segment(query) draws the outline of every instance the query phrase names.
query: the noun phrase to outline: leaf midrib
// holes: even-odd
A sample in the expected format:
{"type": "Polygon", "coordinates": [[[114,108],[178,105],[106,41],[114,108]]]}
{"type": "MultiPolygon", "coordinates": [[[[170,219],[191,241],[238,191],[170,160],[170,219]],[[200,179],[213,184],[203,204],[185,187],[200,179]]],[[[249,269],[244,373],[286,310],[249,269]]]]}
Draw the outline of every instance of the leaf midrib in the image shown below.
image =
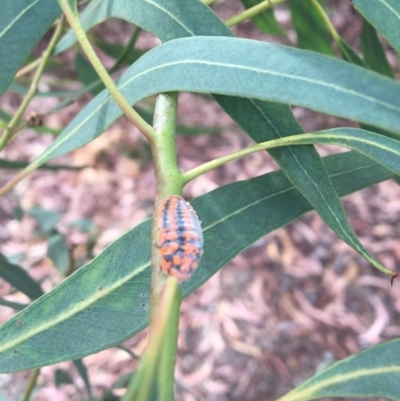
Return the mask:
{"type": "Polygon", "coordinates": [[[37,4],[37,3],[42,0],[35,0],[35,1],[21,11],[8,25],[4,28],[2,32],[0,32],[0,38],[4,36],[7,32],[10,28],[11,29],[14,24],[31,8],[37,4]]]}
{"type": "MultiPolygon", "coordinates": [[[[304,77],[293,77],[292,75],[249,67],[232,66],[231,64],[211,62],[206,62],[199,60],[192,60],[200,64],[204,64],[212,66],[222,66],[228,68],[249,70],[261,73],[274,75],[289,78],[295,81],[298,80],[312,83],[316,85],[324,86],[346,94],[350,94],[354,96],[388,108],[400,113],[400,108],[383,101],[377,99],[360,93],[353,90],[349,90],[339,86],[309,79],[304,77]]],[[[61,140],[48,148],[42,155],[42,156],[32,163],[32,167],[39,165],[45,160],[48,155],[52,153],[54,148],[59,148],[85,124],[106,104],[113,98],[109,94],[106,99],[101,103],[83,120],[61,140]]],[[[121,85],[117,87],[121,90],[139,78],[154,71],[168,67],[187,63],[187,60],[183,61],[179,61],[162,64],[146,70],[139,73],[129,79],[121,85]]]]}
{"type": "MultiPolygon", "coordinates": [[[[319,396],[318,391],[322,390],[326,387],[360,378],[371,376],[384,375],[384,374],[400,372],[400,366],[396,365],[386,366],[377,368],[363,369],[357,370],[353,372],[349,373],[341,374],[337,374],[326,379],[322,379],[317,383],[308,387],[306,383],[304,390],[298,391],[294,390],[293,394],[296,400],[306,400],[312,397],[319,396]]],[[[329,393],[324,395],[324,393],[320,396],[329,396],[329,393]]],[[[347,396],[351,396],[353,394],[348,392],[347,396]]],[[[286,399],[285,395],[282,399],[286,399]]]]}

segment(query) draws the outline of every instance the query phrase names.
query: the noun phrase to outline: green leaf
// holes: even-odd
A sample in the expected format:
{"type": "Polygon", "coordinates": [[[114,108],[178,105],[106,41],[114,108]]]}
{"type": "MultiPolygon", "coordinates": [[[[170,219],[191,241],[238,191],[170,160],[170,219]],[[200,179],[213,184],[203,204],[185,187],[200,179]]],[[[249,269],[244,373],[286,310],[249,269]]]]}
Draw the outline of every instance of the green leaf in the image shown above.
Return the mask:
{"type": "Polygon", "coordinates": [[[104,85],[100,79],[98,75],[90,63],[78,52],[75,61],[75,66],[78,76],[79,80],[86,86],[91,88],[91,94],[96,95],[104,89],[104,85]]]}
{"type": "Polygon", "coordinates": [[[319,144],[336,145],[355,150],[389,169],[396,174],[400,174],[400,141],[378,134],[355,128],[336,128],[327,130],[285,138],[285,142],[289,144],[319,144]]]}
{"type": "Polygon", "coordinates": [[[1,4],[0,23],[0,60],[2,60],[0,71],[0,97],[11,82],[15,74],[41,38],[50,27],[61,11],[59,6],[56,0],[2,0],[1,4]]]}
{"type": "Polygon", "coordinates": [[[81,359],[77,359],[73,361],[73,362],[80,375],[83,380],[90,399],[92,399],[92,391],[88,373],[86,367],[81,359]]]}
{"type": "MultiPolygon", "coordinates": [[[[297,35],[297,43],[298,47],[333,56],[334,52],[331,43],[331,38],[325,23],[320,14],[313,5],[311,1],[297,0],[290,0],[290,7],[292,18],[292,23],[297,35]]],[[[319,3],[324,7],[324,0],[319,0],[319,3]]]]}
{"type": "MultiPolygon", "coordinates": [[[[372,72],[326,56],[277,45],[242,39],[218,37],[192,37],[169,42],[150,51],[127,70],[117,84],[124,95],[133,104],[144,98],[159,93],[175,90],[193,92],[209,92],[290,103],[361,122],[400,133],[400,84],[372,72]],[[280,65],[279,70],[274,69],[276,65],[280,65]]],[[[85,107],[54,142],[32,165],[37,166],[51,159],[71,151],[93,140],[120,116],[121,112],[106,90],[104,91],[85,107]]]]}
{"type": "Polygon", "coordinates": [[[37,282],[33,280],[27,272],[19,266],[15,264],[10,263],[5,256],[0,253],[0,277],[5,280],[18,290],[22,292],[30,298],[33,299],[39,298],[43,293],[42,289],[37,282]]]}
{"type": "Polygon", "coordinates": [[[398,34],[400,27],[400,2],[397,0],[351,0],[354,6],[364,17],[367,20],[386,38],[396,51],[400,53],[400,35],[398,34]]]}
{"type": "MultiPolygon", "coordinates": [[[[150,282],[151,221],[148,220],[134,228],[109,246],[91,262],[74,273],[56,287],[0,327],[0,373],[27,369],[82,357],[120,343],[147,326],[149,306],[150,282]]],[[[293,186],[281,170],[263,176],[225,186],[213,191],[194,200],[193,205],[202,221],[205,243],[202,261],[190,280],[182,285],[184,296],[194,291],[240,252],[263,236],[285,225],[313,207],[293,186]]],[[[393,177],[393,173],[364,156],[349,152],[325,158],[324,162],[336,191],[341,196],[393,177]]]]}
{"type": "Polygon", "coordinates": [[[355,65],[362,67],[367,68],[366,64],[365,63],[357,53],[344,41],[340,38],[337,44],[343,59],[355,65]]]}
{"type": "Polygon", "coordinates": [[[385,52],[379,39],[375,29],[364,18],[361,39],[361,47],[365,62],[371,70],[375,71],[390,78],[394,78],[394,75],[386,56],[385,52]]]}
{"type": "Polygon", "coordinates": [[[70,266],[71,261],[70,260],[70,255],[65,239],[64,235],[59,233],[54,233],[48,238],[47,243],[48,241],[47,255],[52,261],[57,269],[62,275],[66,274],[70,266]]]}
{"type": "Polygon", "coordinates": [[[27,304],[23,304],[10,301],[6,300],[2,298],[0,298],[0,305],[12,308],[13,309],[19,311],[23,309],[28,306],[27,304]]]}
{"type": "Polygon", "coordinates": [[[49,235],[55,229],[56,225],[60,222],[61,218],[60,213],[48,210],[38,207],[33,207],[25,211],[34,218],[38,223],[40,227],[36,235],[49,235]]]}
{"type": "MultiPolygon", "coordinates": [[[[95,38],[95,44],[105,53],[109,56],[115,59],[119,59],[118,58],[124,49],[124,46],[115,43],[111,43],[106,41],[101,38],[95,38]]],[[[132,64],[144,54],[149,50],[147,50],[132,48],[126,55],[122,60],[124,64],[128,65],[132,64]]]]}
{"type": "Polygon", "coordinates": [[[151,328],[152,332],[151,336],[140,366],[129,384],[128,388],[121,401],[150,401],[154,400],[161,401],[169,401],[173,399],[174,377],[179,320],[179,312],[182,298],[181,289],[178,282],[175,278],[169,277],[166,281],[161,297],[159,306],[151,328]]]}
{"type": "Polygon", "coordinates": [[[58,369],[55,370],[54,375],[54,380],[57,388],[64,384],[73,384],[73,380],[69,373],[67,371],[58,368],[58,369]]]}
{"type": "MultiPolygon", "coordinates": [[[[257,28],[262,32],[273,35],[281,35],[285,33],[285,31],[281,25],[276,21],[274,14],[274,9],[270,8],[262,12],[251,18],[252,21],[257,28]]],[[[241,0],[246,9],[248,9],[262,2],[264,0],[241,0]]]]}
{"type": "MultiPolygon", "coordinates": [[[[48,165],[44,164],[37,169],[46,170],[50,170],[54,171],[63,170],[67,170],[78,171],[83,169],[87,167],[83,166],[79,166],[57,165],[48,165]]],[[[26,167],[30,164],[26,162],[13,161],[11,161],[4,159],[0,159],[0,168],[7,169],[21,169],[26,167]]]]}
{"type": "Polygon", "coordinates": [[[278,401],[304,401],[318,398],[335,397],[383,397],[396,400],[400,400],[400,368],[398,356],[400,352],[400,340],[396,339],[371,347],[334,364],[328,368],[320,372],[292,391],[279,399],[278,401]]]}
{"type": "Polygon", "coordinates": [[[7,123],[8,122],[11,120],[12,116],[12,115],[8,113],[1,109],[0,110],[0,120],[1,120],[7,123]]]}

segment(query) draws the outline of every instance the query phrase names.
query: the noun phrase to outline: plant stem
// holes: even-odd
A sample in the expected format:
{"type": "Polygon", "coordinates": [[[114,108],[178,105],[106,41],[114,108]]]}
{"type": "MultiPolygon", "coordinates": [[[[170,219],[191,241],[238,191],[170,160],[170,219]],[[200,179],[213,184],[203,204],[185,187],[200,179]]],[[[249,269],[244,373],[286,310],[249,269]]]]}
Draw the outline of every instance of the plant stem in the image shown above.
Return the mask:
{"type": "Polygon", "coordinates": [[[203,4],[208,5],[209,5],[216,1],[217,0],[201,0],[203,4]]]}
{"type": "Polygon", "coordinates": [[[173,399],[173,386],[174,382],[173,378],[176,349],[176,341],[178,329],[178,321],[181,298],[181,289],[175,277],[169,277],[166,281],[163,293],[162,294],[161,303],[154,320],[152,334],[141,364],[130,381],[126,392],[121,401],[145,401],[152,399],[149,394],[157,394],[157,401],[168,401],[173,399]],[[162,372],[165,368],[169,372],[162,372]]]}
{"type": "MultiPolygon", "coordinates": [[[[155,137],[151,144],[156,182],[155,205],[155,215],[156,213],[162,200],[173,194],[181,194],[183,186],[182,176],[177,163],[175,140],[176,112],[178,95],[177,91],[172,93],[162,94],[158,96],[155,108],[154,121],[155,137]]],[[[152,251],[152,281],[151,296],[150,327],[156,312],[159,303],[160,293],[165,281],[165,276],[160,270],[160,260],[159,249],[153,244],[152,251]]],[[[156,215],[153,219],[152,236],[153,243],[156,244],[158,236],[157,220],[156,215]]]]}
{"type": "Polygon", "coordinates": [[[339,44],[341,40],[340,36],[331,22],[323,7],[321,5],[317,0],[310,0],[324,21],[327,28],[333,38],[337,44],[339,44]]]}
{"type": "Polygon", "coordinates": [[[278,4],[282,3],[287,0],[264,0],[258,4],[230,18],[225,21],[225,25],[229,27],[236,25],[241,22],[248,19],[253,17],[266,10],[278,4]]]}
{"type": "Polygon", "coordinates": [[[75,9],[71,9],[69,0],[58,0],[61,7],[84,52],[97,73],[115,101],[132,124],[136,126],[149,141],[151,143],[155,135],[154,129],[141,118],[138,113],[134,110],[129,102],[125,98],[99,59],[89,41],[83,28],[82,27],[76,7],[76,2],[73,2],[75,9]]]}
{"type": "Polygon", "coordinates": [[[63,26],[63,19],[59,19],[52,37],[49,44],[46,49],[43,53],[40,59],[40,62],[34,76],[28,91],[16,113],[7,125],[0,140],[0,152],[6,146],[10,139],[13,133],[14,128],[20,119],[31,101],[37,92],[38,86],[39,81],[43,73],[47,63],[56,44],[62,32],[63,26]]]}
{"type": "Polygon", "coordinates": [[[39,58],[34,61],[20,69],[15,76],[15,78],[18,78],[24,75],[33,70],[40,64],[41,60],[41,58],[39,58]]]}
{"type": "MultiPolygon", "coordinates": [[[[201,175],[211,170],[221,166],[227,163],[248,155],[262,150],[266,150],[272,148],[286,145],[289,137],[281,138],[260,143],[240,150],[205,163],[188,171],[187,171],[182,174],[184,182],[184,185],[201,175]]],[[[295,138],[299,137],[304,134],[291,136],[290,138],[295,138]]]]}
{"type": "Polygon", "coordinates": [[[40,373],[40,368],[34,370],[29,380],[28,385],[22,398],[21,401],[29,401],[31,394],[36,384],[37,379],[40,373]]]}
{"type": "Polygon", "coordinates": [[[128,43],[123,49],[119,56],[118,57],[113,67],[110,69],[109,74],[113,74],[119,67],[125,58],[128,53],[133,49],[140,34],[142,30],[140,27],[136,27],[128,43]]]}

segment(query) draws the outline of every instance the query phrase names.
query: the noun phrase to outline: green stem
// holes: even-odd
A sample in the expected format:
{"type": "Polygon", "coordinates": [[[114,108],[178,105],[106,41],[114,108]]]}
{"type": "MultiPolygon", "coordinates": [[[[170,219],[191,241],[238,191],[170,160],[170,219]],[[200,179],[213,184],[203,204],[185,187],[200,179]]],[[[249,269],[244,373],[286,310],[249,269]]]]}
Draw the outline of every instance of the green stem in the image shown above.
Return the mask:
{"type": "Polygon", "coordinates": [[[152,332],[149,343],[142,361],[141,365],[129,383],[127,390],[121,401],[146,401],[150,399],[150,394],[156,394],[159,401],[168,401],[173,399],[173,375],[175,359],[176,341],[178,329],[178,319],[181,300],[181,289],[175,277],[169,277],[166,282],[162,296],[160,305],[153,323],[152,332]],[[168,369],[168,372],[161,372],[162,369],[168,369]]]}
{"type": "Polygon", "coordinates": [[[248,155],[259,151],[281,146],[287,145],[289,138],[294,139],[299,138],[306,134],[301,134],[288,137],[281,138],[260,143],[227,155],[213,160],[205,163],[182,174],[184,185],[203,174],[211,170],[221,166],[227,163],[248,155]]]}
{"type": "Polygon", "coordinates": [[[164,330],[163,341],[160,354],[160,359],[158,365],[158,372],[157,377],[159,393],[158,394],[158,401],[168,401],[173,400],[173,393],[175,378],[175,367],[177,351],[177,342],[179,331],[179,316],[181,301],[182,300],[181,289],[176,279],[172,278],[169,278],[166,283],[164,291],[173,299],[167,324],[164,330]]]}
{"type": "Polygon", "coordinates": [[[20,69],[15,76],[15,78],[18,78],[22,76],[35,69],[41,62],[41,58],[39,58],[37,59],[25,66],[20,69]]]}
{"type": "Polygon", "coordinates": [[[49,44],[46,49],[43,53],[40,59],[40,62],[34,76],[28,91],[16,113],[7,125],[0,140],[0,152],[6,146],[10,139],[13,133],[13,130],[22,116],[29,104],[36,94],[38,89],[38,84],[53,50],[62,32],[63,26],[63,21],[64,20],[60,19],[57,24],[54,32],[49,44]]]}
{"type": "MultiPolygon", "coordinates": [[[[153,159],[156,185],[155,204],[155,212],[156,214],[162,200],[173,194],[181,194],[183,186],[182,175],[179,169],[177,161],[175,138],[176,116],[178,93],[174,92],[172,93],[162,94],[158,95],[155,108],[154,121],[155,136],[154,140],[151,144],[153,159]]],[[[153,242],[152,253],[152,281],[151,296],[150,327],[156,312],[159,302],[160,293],[165,281],[165,276],[160,270],[160,260],[159,249],[155,246],[158,236],[157,219],[153,218],[152,237],[153,242]]]]}
{"type": "Polygon", "coordinates": [[[34,370],[29,380],[28,385],[22,398],[21,401],[28,401],[36,384],[37,379],[40,373],[40,368],[34,370]]]}
{"type": "Polygon", "coordinates": [[[76,2],[73,1],[74,9],[71,8],[69,0],[58,0],[61,7],[84,52],[113,98],[130,122],[137,127],[148,140],[151,143],[155,135],[154,129],[142,119],[138,113],[134,110],[129,102],[125,98],[116,85],[99,59],[89,41],[81,24],[76,6],[76,2]]]}
{"type": "Polygon", "coordinates": [[[209,5],[215,2],[217,0],[201,0],[203,4],[208,5],[209,5]]]}
{"type": "Polygon", "coordinates": [[[331,22],[323,7],[321,5],[317,0],[310,0],[324,21],[327,28],[333,38],[338,45],[341,41],[340,35],[337,32],[335,28],[331,22]]]}
{"type": "Polygon", "coordinates": [[[254,6],[230,18],[225,21],[225,25],[229,27],[236,25],[241,22],[248,19],[253,17],[268,9],[286,1],[287,0],[265,0],[254,6]]]}
{"type": "Polygon", "coordinates": [[[120,66],[124,60],[127,54],[133,49],[140,34],[142,30],[140,27],[136,27],[127,45],[125,46],[120,54],[117,59],[113,67],[110,69],[109,74],[113,74],[120,66]]]}

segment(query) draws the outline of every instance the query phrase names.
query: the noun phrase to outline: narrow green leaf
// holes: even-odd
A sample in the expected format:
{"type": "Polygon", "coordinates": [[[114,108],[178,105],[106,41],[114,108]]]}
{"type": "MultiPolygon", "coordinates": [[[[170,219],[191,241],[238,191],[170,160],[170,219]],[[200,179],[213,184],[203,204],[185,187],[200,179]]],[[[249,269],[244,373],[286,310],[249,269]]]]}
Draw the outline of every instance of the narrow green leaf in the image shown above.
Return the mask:
{"type": "MultiPolygon", "coordinates": [[[[298,0],[290,0],[290,7],[292,18],[292,22],[297,35],[297,45],[301,48],[333,56],[334,52],[331,43],[331,38],[324,21],[321,16],[310,1],[298,0]]],[[[324,0],[319,0],[319,3],[324,7],[324,0]]]]}
{"type": "Polygon", "coordinates": [[[73,362],[85,384],[86,389],[90,398],[91,400],[92,398],[92,391],[88,373],[87,369],[82,360],[83,359],[77,359],[73,361],[73,362]]]}
{"type": "MultiPolygon", "coordinates": [[[[67,170],[78,171],[83,169],[87,167],[83,166],[79,166],[57,165],[47,165],[45,164],[37,168],[43,170],[50,170],[54,171],[63,170],[67,170]]],[[[0,159],[0,168],[5,169],[21,169],[26,167],[30,164],[26,162],[13,161],[11,161],[4,159],[0,159]]]]}
{"type": "MultiPolygon", "coordinates": [[[[118,85],[124,95],[133,104],[144,98],[155,94],[174,90],[194,92],[209,92],[290,103],[365,123],[395,132],[400,134],[400,84],[372,72],[326,56],[277,45],[242,39],[219,37],[195,37],[176,40],[157,47],[146,54],[124,73],[119,81],[118,85]],[[280,66],[279,70],[275,69],[276,64],[280,66]],[[231,85],[233,80],[237,85],[231,85]]],[[[94,139],[121,115],[121,111],[107,92],[104,91],[85,107],[54,142],[32,165],[37,166],[53,158],[71,151],[94,139]]]]}
{"type": "Polygon", "coordinates": [[[13,116],[1,109],[0,110],[0,119],[5,122],[9,122],[11,119],[12,117],[13,116]]]}
{"type": "Polygon", "coordinates": [[[386,56],[385,52],[379,39],[375,29],[364,19],[363,23],[363,27],[361,37],[361,47],[365,62],[371,70],[375,71],[390,78],[394,78],[394,75],[386,56]]]}
{"type": "Polygon", "coordinates": [[[41,38],[50,27],[61,11],[59,6],[56,0],[2,0],[1,4],[0,23],[0,60],[2,60],[0,71],[0,97],[11,82],[15,74],[41,38]]]}
{"type": "Polygon", "coordinates": [[[66,274],[70,266],[71,261],[70,260],[70,255],[65,239],[65,235],[58,233],[54,233],[48,238],[47,243],[48,241],[47,255],[52,261],[57,269],[62,275],[66,274]]]}
{"type": "Polygon", "coordinates": [[[173,399],[175,362],[177,349],[177,341],[179,321],[179,313],[182,296],[180,287],[176,278],[169,277],[164,286],[157,312],[151,327],[151,336],[140,366],[135,375],[132,379],[121,401],[169,401],[173,399]]]}
{"type": "MultiPolygon", "coordinates": [[[[119,18],[137,25],[158,37],[164,42],[178,38],[198,35],[221,36],[233,36],[232,32],[224,24],[209,7],[195,0],[188,0],[184,2],[180,0],[136,0],[135,3],[122,0],[92,0],[81,14],[80,18],[83,28],[87,31],[96,25],[111,18],[119,18]]],[[[75,44],[77,40],[75,34],[70,30],[60,41],[55,50],[56,54],[64,51],[75,44]]],[[[101,45],[97,42],[100,48],[107,52],[101,45]]]]}
{"type": "Polygon", "coordinates": [[[355,128],[336,128],[323,131],[291,137],[286,139],[288,144],[325,144],[342,146],[356,151],[370,158],[394,172],[396,174],[400,174],[400,141],[378,134],[355,128]]]}
{"type": "Polygon", "coordinates": [[[29,298],[34,299],[39,298],[43,293],[42,289],[37,282],[33,280],[27,272],[19,266],[15,264],[10,263],[5,256],[0,253],[0,277],[5,280],[18,290],[26,294],[29,298]]]}
{"type": "Polygon", "coordinates": [[[75,66],[78,76],[79,80],[86,86],[91,88],[91,94],[96,95],[104,89],[104,85],[100,79],[98,75],[90,63],[78,52],[75,61],[75,66]]]}
{"type": "Polygon", "coordinates": [[[318,398],[335,397],[383,397],[396,400],[400,400],[400,367],[398,356],[400,353],[400,340],[396,339],[371,347],[334,364],[328,368],[320,372],[292,391],[279,399],[278,401],[304,401],[318,398]]]}
{"type": "Polygon", "coordinates": [[[55,370],[54,375],[54,381],[56,385],[57,388],[64,384],[73,384],[73,380],[69,373],[67,371],[58,368],[58,369],[55,370]]]}
{"type": "MultiPolygon", "coordinates": [[[[337,44],[343,59],[355,65],[372,70],[375,69],[367,65],[366,61],[361,58],[345,41],[340,38],[337,44]]],[[[360,128],[370,131],[373,131],[383,135],[396,138],[398,135],[384,129],[371,126],[372,125],[360,123],[360,128]]],[[[369,36],[373,36],[372,35],[369,31],[369,36]]],[[[376,59],[377,55],[372,56],[376,59]]],[[[368,40],[373,40],[369,37],[368,40]]],[[[361,34],[365,36],[365,33],[361,34]]],[[[371,51],[375,51],[372,48],[371,51]]],[[[372,31],[374,29],[371,27],[372,31]]],[[[364,19],[364,23],[366,22],[364,19]]],[[[365,52],[364,55],[365,58],[365,52]]]]}
{"type": "Polygon", "coordinates": [[[0,305],[12,308],[13,309],[19,311],[23,309],[28,306],[27,304],[23,304],[10,301],[6,300],[2,298],[0,298],[0,305]]]}
{"type": "MultiPolygon", "coordinates": [[[[61,90],[59,91],[52,91],[40,92],[42,91],[37,92],[36,96],[39,97],[60,97],[71,96],[77,93],[81,94],[81,90],[76,90],[72,91],[68,90],[61,90]]],[[[15,82],[12,82],[9,87],[8,90],[13,93],[24,95],[28,92],[29,88],[27,86],[21,85],[15,82]]]]}
{"type": "Polygon", "coordinates": [[[337,44],[343,59],[355,65],[362,67],[367,68],[366,64],[365,63],[361,58],[344,40],[340,39],[339,40],[337,44]]]}
{"type": "Polygon", "coordinates": [[[24,211],[32,216],[38,223],[40,227],[36,235],[47,235],[51,233],[55,228],[61,219],[60,213],[48,210],[38,207],[33,207],[24,211]]]}
{"type": "Polygon", "coordinates": [[[354,6],[364,17],[367,20],[386,38],[396,51],[400,53],[400,36],[398,33],[400,29],[400,2],[397,0],[351,0],[354,6]]]}
{"type": "MultiPolygon", "coordinates": [[[[0,327],[0,369],[2,373],[27,369],[82,357],[120,343],[147,326],[150,288],[150,239],[151,221],[147,220],[127,233],[108,247],[96,258],[70,276],[60,284],[0,327]]],[[[285,225],[302,214],[312,209],[311,205],[293,186],[281,170],[260,177],[227,185],[195,199],[193,205],[202,221],[205,241],[203,259],[190,280],[182,286],[184,297],[194,291],[240,252],[266,234],[285,225]]],[[[341,196],[393,177],[393,173],[370,159],[352,152],[325,158],[324,162],[337,193],[341,196]]]]}
{"type": "MultiPolygon", "coordinates": [[[[273,35],[280,35],[285,34],[284,28],[279,24],[275,18],[274,13],[274,9],[270,8],[262,12],[251,18],[252,21],[257,28],[262,32],[273,35]]],[[[250,8],[258,4],[264,0],[241,0],[246,9],[250,8]]]]}
{"type": "MultiPolygon", "coordinates": [[[[101,38],[95,38],[95,44],[105,53],[112,58],[117,59],[120,55],[124,49],[124,46],[115,43],[111,43],[106,41],[101,38]]],[[[149,50],[138,49],[134,48],[127,53],[123,60],[122,60],[124,64],[128,65],[132,64],[144,54],[149,50]]]]}

